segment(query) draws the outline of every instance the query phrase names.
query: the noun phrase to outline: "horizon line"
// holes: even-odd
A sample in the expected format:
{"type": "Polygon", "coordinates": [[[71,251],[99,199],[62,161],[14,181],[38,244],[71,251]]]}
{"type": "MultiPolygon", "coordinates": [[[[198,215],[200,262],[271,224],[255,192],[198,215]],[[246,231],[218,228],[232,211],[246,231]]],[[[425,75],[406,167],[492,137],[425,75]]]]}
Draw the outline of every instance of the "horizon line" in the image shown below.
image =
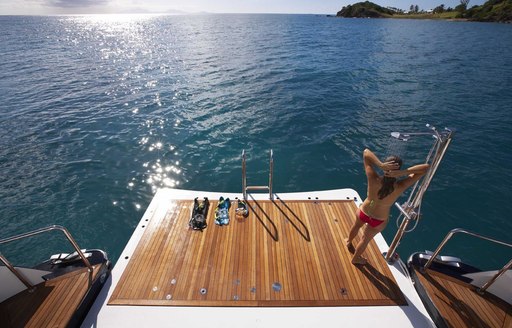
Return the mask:
{"type": "Polygon", "coordinates": [[[243,14],[266,15],[336,15],[329,13],[298,13],[276,12],[117,12],[119,13],[114,12],[110,13],[59,13],[51,14],[47,13],[35,14],[6,14],[0,13],[0,16],[81,16],[104,15],[167,15],[171,16],[188,15],[216,15],[243,14]]]}

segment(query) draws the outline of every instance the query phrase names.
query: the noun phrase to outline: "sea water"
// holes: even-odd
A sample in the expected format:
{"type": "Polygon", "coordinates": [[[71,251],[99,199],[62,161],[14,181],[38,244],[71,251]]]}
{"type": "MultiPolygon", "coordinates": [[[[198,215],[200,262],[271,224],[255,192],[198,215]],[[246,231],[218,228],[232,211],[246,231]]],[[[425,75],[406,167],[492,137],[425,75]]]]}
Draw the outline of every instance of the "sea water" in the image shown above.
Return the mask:
{"type": "MultiPolygon", "coordinates": [[[[251,184],[265,184],[268,177],[268,150],[274,149],[274,191],[280,193],[353,187],[364,198],[366,191],[366,179],[362,165],[362,152],[366,146],[382,157],[398,150],[407,167],[424,160],[433,141],[432,137],[414,138],[398,146],[390,137],[390,132],[425,132],[426,124],[457,129],[452,142],[423,200],[421,219],[415,230],[406,235],[398,250],[404,260],[414,251],[434,249],[450,229],[463,228],[511,243],[512,219],[511,175],[512,146],[512,26],[503,24],[418,20],[368,19],[344,19],[311,15],[107,15],[39,17],[0,15],[0,239],[53,224],[65,225],[82,248],[102,248],[116,261],[156,191],[163,187],[225,192],[241,192],[241,153],[244,148],[248,155],[248,179],[251,184]]],[[[458,235],[443,253],[457,255],[482,268],[502,267],[511,257],[512,250],[458,235]]],[[[0,252],[15,264],[44,259],[50,251],[63,249],[57,232],[0,247],[0,252]]],[[[395,208],[384,236],[389,244],[397,229],[395,208]]]]}

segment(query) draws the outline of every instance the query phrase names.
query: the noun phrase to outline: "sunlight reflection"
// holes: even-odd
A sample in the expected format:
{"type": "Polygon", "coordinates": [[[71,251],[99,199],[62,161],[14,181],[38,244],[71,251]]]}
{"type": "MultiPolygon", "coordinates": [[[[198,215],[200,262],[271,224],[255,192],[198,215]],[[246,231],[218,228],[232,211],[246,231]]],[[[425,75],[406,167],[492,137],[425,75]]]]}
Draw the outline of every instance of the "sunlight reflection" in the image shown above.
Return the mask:
{"type": "Polygon", "coordinates": [[[165,15],[163,14],[93,14],[89,15],[83,15],[73,16],[77,19],[91,23],[98,24],[112,24],[127,23],[145,21],[157,17],[165,15]]]}
{"type": "Polygon", "coordinates": [[[151,144],[149,148],[147,149],[150,151],[156,150],[160,150],[164,147],[163,146],[162,142],[158,142],[151,144]]]}
{"type": "MultiPolygon", "coordinates": [[[[150,143],[150,146],[146,149],[150,152],[154,152],[158,158],[154,160],[142,163],[142,166],[145,170],[145,180],[140,181],[150,186],[153,193],[155,193],[162,188],[172,188],[176,187],[180,184],[179,177],[182,173],[182,169],[179,167],[180,161],[175,158],[178,154],[175,145],[167,144],[162,141],[149,142],[149,137],[144,137],[138,144],[145,144],[150,143]],[[169,158],[165,158],[169,156],[175,157],[173,159],[169,158]]],[[[131,189],[136,185],[133,181],[128,184],[128,188],[131,189]]]]}
{"type": "Polygon", "coordinates": [[[154,193],[160,188],[168,187],[172,188],[178,186],[179,182],[175,176],[179,176],[182,170],[173,165],[162,166],[161,162],[162,161],[158,160],[151,166],[151,170],[147,170],[148,177],[145,182],[150,185],[154,193]]]}
{"type": "Polygon", "coordinates": [[[176,46],[175,28],[165,25],[169,23],[159,18],[160,14],[104,14],[90,15],[62,16],[59,20],[61,32],[46,38],[60,42],[71,50],[71,57],[64,64],[73,65],[76,53],[78,81],[94,92],[102,95],[99,99],[107,98],[108,108],[104,115],[112,115],[113,119],[112,128],[126,124],[127,128],[119,132],[122,146],[129,143],[129,147],[136,149],[137,153],[129,156],[132,162],[129,170],[124,178],[119,180],[119,184],[133,201],[126,201],[125,194],[109,201],[119,210],[127,208],[141,210],[145,208],[146,193],[153,193],[162,188],[175,188],[184,182],[185,165],[181,166],[181,153],[172,142],[181,144],[182,131],[179,127],[182,123],[175,112],[182,102],[189,100],[189,93],[182,91],[183,84],[181,72],[184,65],[180,56],[183,49],[176,46]],[[121,121],[125,118],[132,121],[121,121]]]}
{"type": "MultiPolygon", "coordinates": [[[[70,17],[67,21],[77,25],[71,28],[77,31],[72,37],[78,41],[94,45],[91,55],[100,62],[99,70],[112,66],[123,68],[108,73],[113,76],[111,86],[104,93],[121,104],[126,110],[142,126],[135,140],[144,158],[139,164],[140,171],[135,172],[135,176],[127,181],[125,187],[129,190],[136,192],[149,186],[154,194],[160,188],[172,188],[178,186],[182,173],[178,152],[175,146],[166,141],[174,135],[172,129],[178,130],[182,122],[176,117],[168,118],[161,113],[167,113],[172,105],[190,96],[174,87],[169,93],[162,91],[162,86],[176,70],[175,63],[183,65],[177,51],[168,42],[163,46],[155,46],[154,40],[156,28],[161,21],[157,17],[163,15],[155,14],[107,14],[103,15],[85,15],[70,17]]],[[[175,83],[179,84],[180,80],[176,79],[175,83]]]]}

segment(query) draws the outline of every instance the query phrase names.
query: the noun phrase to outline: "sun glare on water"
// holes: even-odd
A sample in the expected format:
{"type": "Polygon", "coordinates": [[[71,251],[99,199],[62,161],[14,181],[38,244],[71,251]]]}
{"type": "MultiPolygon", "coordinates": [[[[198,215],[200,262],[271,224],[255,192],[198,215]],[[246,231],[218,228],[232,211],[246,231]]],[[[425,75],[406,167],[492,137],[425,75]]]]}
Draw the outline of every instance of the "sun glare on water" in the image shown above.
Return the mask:
{"type": "Polygon", "coordinates": [[[167,14],[150,14],[144,13],[146,14],[99,14],[79,15],[75,16],[94,23],[122,23],[131,22],[142,21],[161,16],[165,15],[167,14]]]}
{"type": "Polygon", "coordinates": [[[168,120],[165,115],[172,115],[174,106],[178,103],[179,87],[174,84],[175,79],[168,68],[181,61],[177,57],[171,42],[166,42],[164,47],[160,45],[158,18],[169,14],[96,14],[86,15],[66,16],[62,21],[69,40],[74,44],[84,44],[88,52],[83,56],[95,59],[94,69],[99,71],[98,75],[107,77],[107,83],[103,94],[110,99],[106,112],[119,111],[125,119],[133,120],[137,135],[132,146],[139,149],[139,158],[144,158],[139,170],[135,170],[132,177],[127,178],[126,187],[131,191],[137,192],[146,189],[149,184],[152,194],[161,188],[177,188],[183,178],[180,158],[172,139],[172,134],[180,129],[181,120],[177,118],[168,120]],[[161,87],[170,84],[174,89],[166,96],[167,88],[161,87]],[[169,49],[173,50],[169,57],[169,49]]]}

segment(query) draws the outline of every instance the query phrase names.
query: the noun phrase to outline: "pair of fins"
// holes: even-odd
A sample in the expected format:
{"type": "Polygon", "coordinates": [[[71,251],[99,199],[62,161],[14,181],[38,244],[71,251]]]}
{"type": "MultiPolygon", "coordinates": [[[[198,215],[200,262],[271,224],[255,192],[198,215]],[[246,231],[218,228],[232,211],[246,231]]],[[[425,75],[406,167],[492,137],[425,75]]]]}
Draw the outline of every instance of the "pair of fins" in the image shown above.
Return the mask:
{"type": "Polygon", "coordinates": [[[216,208],[215,213],[215,223],[218,225],[225,225],[229,224],[229,210],[231,206],[231,202],[229,198],[224,199],[222,196],[219,198],[219,202],[216,208]]]}
{"type": "Polygon", "coordinates": [[[207,218],[209,206],[209,201],[207,197],[204,197],[203,201],[201,202],[198,201],[198,196],[194,200],[194,205],[191,218],[189,221],[189,227],[195,230],[200,230],[200,231],[204,230],[207,226],[206,220],[207,218]]]}

